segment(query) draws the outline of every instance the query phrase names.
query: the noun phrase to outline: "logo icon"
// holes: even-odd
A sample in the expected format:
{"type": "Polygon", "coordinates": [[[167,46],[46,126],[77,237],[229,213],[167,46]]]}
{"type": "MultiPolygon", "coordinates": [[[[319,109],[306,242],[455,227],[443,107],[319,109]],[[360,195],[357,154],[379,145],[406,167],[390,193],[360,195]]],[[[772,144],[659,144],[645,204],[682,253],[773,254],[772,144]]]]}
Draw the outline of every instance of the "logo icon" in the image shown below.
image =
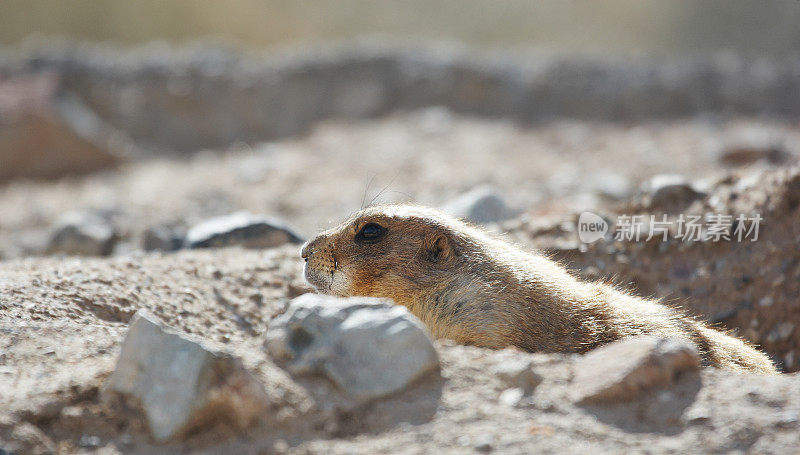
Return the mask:
{"type": "Polygon", "coordinates": [[[589,212],[583,212],[579,217],[577,229],[580,241],[584,243],[592,243],[604,237],[609,228],[608,223],[603,218],[596,214],[589,212]]]}

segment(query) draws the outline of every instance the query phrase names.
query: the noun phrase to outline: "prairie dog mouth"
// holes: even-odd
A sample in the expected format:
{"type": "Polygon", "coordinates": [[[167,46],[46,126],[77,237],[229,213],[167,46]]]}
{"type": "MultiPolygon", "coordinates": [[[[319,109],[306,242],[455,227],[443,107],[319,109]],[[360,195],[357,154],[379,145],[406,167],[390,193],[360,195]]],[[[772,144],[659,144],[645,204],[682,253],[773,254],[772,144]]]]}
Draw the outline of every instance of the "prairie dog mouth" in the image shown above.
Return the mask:
{"type": "Polygon", "coordinates": [[[304,266],[304,277],[307,282],[319,292],[325,294],[330,294],[333,278],[332,274],[323,273],[311,267],[307,262],[304,266]]]}

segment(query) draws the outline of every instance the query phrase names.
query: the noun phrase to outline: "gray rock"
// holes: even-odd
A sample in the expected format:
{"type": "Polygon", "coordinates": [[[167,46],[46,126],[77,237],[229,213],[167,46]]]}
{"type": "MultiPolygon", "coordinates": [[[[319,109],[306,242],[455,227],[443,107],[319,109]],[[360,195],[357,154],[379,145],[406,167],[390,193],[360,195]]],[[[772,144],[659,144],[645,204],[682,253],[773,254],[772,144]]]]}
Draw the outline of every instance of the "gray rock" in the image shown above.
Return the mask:
{"type": "Polygon", "coordinates": [[[144,234],[143,241],[143,249],[147,251],[152,251],[156,250],[165,251],[175,251],[182,248],[185,240],[185,232],[182,228],[166,225],[159,225],[147,229],[144,234]]]}
{"type": "Polygon", "coordinates": [[[359,400],[366,400],[391,394],[406,389],[412,382],[439,368],[438,355],[423,324],[404,308],[385,299],[365,298],[352,298],[344,299],[316,294],[305,294],[291,301],[286,312],[271,322],[268,330],[266,346],[271,355],[294,374],[324,374],[347,394],[359,400]]]}
{"type": "Polygon", "coordinates": [[[527,392],[532,390],[541,382],[542,378],[533,369],[533,362],[529,359],[515,359],[506,360],[495,366],[494,373],[506,386],[514,388],[520,388],[527,392]]]}
{"type": "Polygon", "coordinates": [[[118,239],[116,230],[108,215],[99,211],[75,211],[67,213],[57,220],[46,249],[49,254],[59,254],[90,256],[106,256],[111,254],[118,239]]]}
{"type": "Polygon", "coordinates": [[[81,436],[78,443],[79,447],[86,448],[96,448],[102,446],[102,440],[98,436],[90,435],[85,435],[81,436]]]}
{"type": "Polygon", "coordinates": [[[140,310],[134,317],[129,331],[122,345],[122,349],[115,369],[108,381],[106,390],[135,398],[141,405],[145,413],[150,430],[157,441],[165,441],[179,438],[191,430],[223,420],[234,428],[243,429],[250,425],[267,407],[266,395],[260,383],[244,368],[239,360],[226,354],[212,351],[200,344],[165,328],[156,319],[140,310]]]}
{"type": "Polygon", "coordinates": [[[689,182],[685,177],[675,174],[662,174],[652,177],[644,186],[644,190],[648,193],[651,207],[658,208],[662,208],[666,210],[682,208],[694,201],[702,198],[706,196],[705,192],[701,191],[689,182]]]}
{"type": "Polygon", "coordinates": [[[487,224],[500,222],[510,218],[515,215],[495,189],[489,186],[479,186],[459,196],[442,206],[442,210],[450,215],[473,223],[482,224],[487,224]]]}
{"type": "Polygon", "coordinates": [[[577,363],[573,385],[573,398],[580,403],[611,403],[634,399],[646,391],[673,383],[683,373],[699,370],[700,361],[696,348],[687,342],[679,339],[640,336],[625,339],[600,347],[587,354],[577,363]]]}
{"type": "Polygon", "coordinates": [[[265,216],[254,215],[246,212],[239,212],[230,215],[209,219],[191,228],[186,236],[186,245],[190,248],[207,248],[211,247],[240,246],[248,248],[271,248],[287,243],[301,243],[302,239],[289,228],[286,224],[279,220],[265,216]]]}

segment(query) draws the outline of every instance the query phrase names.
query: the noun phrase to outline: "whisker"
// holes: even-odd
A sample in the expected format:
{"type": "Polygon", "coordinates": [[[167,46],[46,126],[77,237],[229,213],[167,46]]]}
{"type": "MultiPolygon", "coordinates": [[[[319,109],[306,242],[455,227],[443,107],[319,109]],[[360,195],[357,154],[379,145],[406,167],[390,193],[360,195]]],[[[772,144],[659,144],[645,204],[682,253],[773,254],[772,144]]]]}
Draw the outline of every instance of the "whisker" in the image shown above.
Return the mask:
{"type": "Polygon", "coordinates": [[[393,184],[397,177],[393,177],[391,181],[374,197],[373,197],[368,206],[372,206],[376,200],[377,199],[393,184]]]}
{"type": "Polygon", "coordinates": [[[376,174],[373,174],[370,178],[370,179],[364,191],[363,195],[360,209],[364,209],[365,207],[365,203],[368,192],[376,176],[376,174]]]}

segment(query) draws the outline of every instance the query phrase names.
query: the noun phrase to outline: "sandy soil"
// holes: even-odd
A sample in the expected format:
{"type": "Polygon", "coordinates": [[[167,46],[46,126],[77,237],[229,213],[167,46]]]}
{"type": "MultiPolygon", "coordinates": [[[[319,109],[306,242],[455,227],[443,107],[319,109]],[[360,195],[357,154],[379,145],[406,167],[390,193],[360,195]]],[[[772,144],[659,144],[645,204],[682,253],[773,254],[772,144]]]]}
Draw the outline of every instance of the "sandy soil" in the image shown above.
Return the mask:
{"type": "Polygon", "coordinates": [[[670,387],[629,404],[581,407],[570,402],[570,383],[577,357],[488,350],[439,344],[443,365],[442,380],[428,379],[397,396],[366,405],[352,404],[323,379],[288,377],[261,349],[266,323],[299,288],[295,288],[300,272],[294,246],[268,251],[225,250],[138,255],[115,259],[35,259],[7,262],[0,267],[4,282],[0,290],[3,314],[2,335],[4,368],[0,376],[3,408],[0,437],[23,442],[31,453],[53,449],[63,453],[87,451],[146,453],[170,453],[190,448],[211,453],[247,453],[276,452],[299,453],[373,453],[384,451],[407,453],[495,451],[506,453],[578,453],[590,450],[666,453],[673,451],[750,451],[754,453],[786,453],[796,442],[798,398],[794,392],[800,379],[796,374],[777,377],[738,375],[712,370],[684,377],[670,387]],[[135,414],[102,400],[102,385],[114,363],[129,318],[137,308],[147,308],[170,325],[242,357],[263,381],[277,409],[245,435],[233,437],[223,427],[195,436],[181,445],[155,446],[135,414]],[[544,382],[513,406],[498,399],[505,387],[492,372],[496,364],[513,357],[530,357],[544,382]],[[34,427],[34,437],[24,432],[34,427]]]}
{"type": "Polygon", "coordinates": [[[292,453],[569,452],[724,452],[789,453],[797,447],[800,375],[762,377],[705,370],[634,402],[600,407],[577,406],[568,397],[577,357],[486,350],[439,344],[444,379],[423,381],[402,394],[364,406],[349,401],[322,379],[292,377],[271,362],[262,347],[267,322],[293,297],[309,290],[301,279],[301,264],[296,245],[264,250],[224,249],[151,254],[139,251],[144,229],[165,222],[189,225],[210,216],[242,209],[282,216],[307,236],[344,217],[366,201],[412,200],[437,205],[481,183],[492,183],[523,216],[501,225],[522,246],[544,248],[587,279],[613,275],[642,294],[669,298],[759,344],[786,369],[797,370],[800,318],[796,301],[800,272],[796,255],[800,171],[791,165],[800,153],[800,134],[793,125],[748,119],[720,122],[704,119],[623,125],[563,121],[526,129],[507,122],[462,118],[434,109],[365,122],[325,122],[303,137],[219,153],[202,153],[189,160],[158,159],[132,163],[108,173],[54,183],[16,182],[0,188],[0,296],[0,447],[25,453],[122,452],[292,453]],[[182,445],[155,446],[134,412],[104,400],[101,388],[113,365],[130,319],[138,308],[147,308],[169,325],[237,355],[263,380],[276,411],[244,435],[231,435],[224,427],[194,436],[182,445]],[[677,172],[708,188],[709,195],[685,211],[723,210],[738,213],[762,212],[767,222],[760,241],[752,244],[711,244],[599,242],[586,247],[576,243],[574,218],[584,208],[607,214],[651,212],[637,188],[652,174],[677,172]],[[61,214],[74,208],[109,208],[124,237],[113,258],[26,257],[41,251],[52,223],[61,214]],[[492,372],[493,365],[514,356],[531,357],[544,382],[513,406],[498,399],[504,388],[492,372]],[[736,170],[719,166],[716,156],[727,144],[753,140],[775,143],[789,154],[788,165],[778,168],[760,163],[736,170]],[[770,338],[778,323],[795,324],[787,337],[770,338]]]}

